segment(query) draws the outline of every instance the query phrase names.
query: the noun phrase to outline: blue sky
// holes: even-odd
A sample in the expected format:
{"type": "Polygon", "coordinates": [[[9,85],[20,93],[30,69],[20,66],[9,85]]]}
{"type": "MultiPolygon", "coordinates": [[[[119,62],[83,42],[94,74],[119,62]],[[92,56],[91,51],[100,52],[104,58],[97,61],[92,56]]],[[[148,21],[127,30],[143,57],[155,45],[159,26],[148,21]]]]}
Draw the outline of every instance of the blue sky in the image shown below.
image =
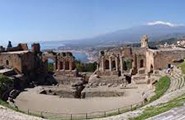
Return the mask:
{"type": "Polygon", "coordinates": [[[134,26],[146,24],[146,23],[156,21],[163,21],[172,23],[177,24],[185,24],[185,1],[183,0],[0,0],[0,44],[7,42],[9,39],[13,42],[28,42],[60,40],[76,39],[83,38],[91,37],[109,32],[115,31],[121,29],[125,29],[134,26]]]}

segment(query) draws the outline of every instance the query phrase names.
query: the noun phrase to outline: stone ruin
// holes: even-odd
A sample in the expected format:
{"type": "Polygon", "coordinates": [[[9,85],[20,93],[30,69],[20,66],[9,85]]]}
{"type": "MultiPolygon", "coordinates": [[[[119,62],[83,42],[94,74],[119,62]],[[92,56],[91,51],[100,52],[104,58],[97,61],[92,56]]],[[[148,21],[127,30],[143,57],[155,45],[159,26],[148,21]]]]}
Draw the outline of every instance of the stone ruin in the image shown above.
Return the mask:
{"type": "MultiPolygon", "coordinates": [[[[1,67],[0,73],[7,74],[12,74],[15,76],[12,72],[11,69],[15,72],[20,79],[24,79],[25,75],[30,79],[36,79],[32,76],[44,75],[47,78],[48,60],[51,59],[54,61],[53,65],[54,73],[53,77],[57,80],[59,84],[70,86],[69,88],[66,88],[66,92],[63,90],[54,93],[57,94],[62,94],[64,97],[72,94],[74,97],[81,98],[93,96],[115,96],[115,93],[119,96],[125,95],[123,91],[113,92],[115,87],[127,87],[129,83],[140,84],[145,84],[152,83],[152,75],[172,64],[175,65],[184,60],[185,56],[185,49],[181,47],[165,48],[152,49],[148,45],[149,38],[145,35],[141,40],[141,47],[127,47],[115,48],[107,50],[101,51],[99,54],[99,58],[97,62],[97,68],[87,81],[80,75],[76,69],[75,62],[75,58],[71,52],[55,52],[51,51],[42,53],[40,50],[40,44],[32,44],[32,50],[28,50],[27,44],[18,44],[18,46],[14,47],[9,46],[7,49],[1,46],[0,49],[0,69],[1,67]],[[105,86],[109,88],[108,92],[113,94],[106,94],[107,89],[104,88],[105,86]],[[102,87],[105,91],[99,91],[97,87],[102,87]],[[4,68],[9,70],[3,70],[4,68]]],[[[46,92],[47,93],[55,94],[50,91],[46,92]]]]}
{"type": "MultiPolygon", "coordinates": [[[[31,85],[31,83],[38,83],[42,81],[40,80],[45,80],[45,77],[47,77],[47,70],[46,65],[42,58],[42,53],[40,50],[40,44],[38,43],[33,43],[32,46],[32,50],[29,50],[27,44],[25,44],[21,43],[14,47],[12,46],[10,40],[7,48],[1,47],[0,52],[0,74],[7,76],[14,81],[13,85],[14,87],[10,88],[14,91],[18,90],[19,91],[23,90],[26,87],[31,85]]],[[[7,94],[9,93],[8,91],[7,94]]]]}
{"type": "Polygon", "coordinates": [[[143,83],[150,83],[150,74],[157,73],[159,72],[155,72],[166,68],[170,65],[175,65],[179,63],[178,61],[183,61],[185,57],[185,48],[179,47],[167,48],[163,48],[153,49],[148,46],[148,42],[149,40],[148,38],[145,34],[141,39],[141,47],[132,47],[116,48],[109,50],[101,51],[99,57],[97,69],[94,73],[93,75],[96,76],[93,80],[89,81],[92,85],[96,83],[102,79],[106,76],[111,76],[110,78],[115,75],[114,79],[118,79],[111,82],[114,83],[119,83],[119,79],[122,78],[122,80],[126,80],[128,83],[135,82],[133,83],[138,83],[140,79],[141,80],[145,82],[143,83]]]}
{"type": "Polygon", "coordinates": [[[56,74],[54,75],[70,76],[73,77],[77,77],[78,75],[78,71],[76,69],[75,62],[75,58],[71,52],[45,52],[43,55],[45,60],[46,60],[47,63],[48,61],[48,59],[52,59],[54,61],[53,66],[54,64],[54,71],[52,71],[56,74]]]}

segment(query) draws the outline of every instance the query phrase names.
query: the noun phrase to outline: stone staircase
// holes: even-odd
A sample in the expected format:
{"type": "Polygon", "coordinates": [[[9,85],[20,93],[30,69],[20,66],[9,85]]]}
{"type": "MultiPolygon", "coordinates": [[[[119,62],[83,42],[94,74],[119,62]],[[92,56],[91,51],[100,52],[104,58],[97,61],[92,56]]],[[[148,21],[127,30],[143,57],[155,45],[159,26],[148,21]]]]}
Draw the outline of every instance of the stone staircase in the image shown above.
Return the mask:
{"type": "Polygon", "coordinates": [[[175,91],[184,87],[185,85],[185,78],[181,71],[182,70],[180,70],[176,68],[174,68],[174,72],[173,70],[172,75],[170,75],[171,83],[169,88],[165,94],[175,91]]]}
{"type": "Polygon", "coordinates": [[[144,108],[148,106],[155,106],[159,104],[168,102],[168,101],[173,99],[179,96],[180,96],[185,93],[184,90],[185,92],[185,78],[180,69],[179,69],[175,67],[174,68],[174,69],[171,75],[169,75],[171,83],[170,84],[169,88],[162,97],[145,106],[144,107],[144,108]]]}
{"type": "Polygon", "coordinates": [[[171,109],[171,110],[161,114],[148,119],[146,120],[185,120],[185,111],[184,113],[185,109],[185,106],[182,106],[182,107],[171,109]]]}

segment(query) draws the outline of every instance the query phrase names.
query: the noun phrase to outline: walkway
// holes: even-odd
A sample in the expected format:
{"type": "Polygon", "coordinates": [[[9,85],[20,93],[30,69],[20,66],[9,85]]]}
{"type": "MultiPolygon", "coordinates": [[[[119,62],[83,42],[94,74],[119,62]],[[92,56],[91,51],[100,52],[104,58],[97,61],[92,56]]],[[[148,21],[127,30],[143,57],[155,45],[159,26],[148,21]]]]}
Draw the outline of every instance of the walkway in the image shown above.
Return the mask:
{"type": "Polygon", "coordinates": [[[0,105],[0,120],[44,120],[44,119],[32,116],[28,115],[18,112],[15,111],[0,105]]]}

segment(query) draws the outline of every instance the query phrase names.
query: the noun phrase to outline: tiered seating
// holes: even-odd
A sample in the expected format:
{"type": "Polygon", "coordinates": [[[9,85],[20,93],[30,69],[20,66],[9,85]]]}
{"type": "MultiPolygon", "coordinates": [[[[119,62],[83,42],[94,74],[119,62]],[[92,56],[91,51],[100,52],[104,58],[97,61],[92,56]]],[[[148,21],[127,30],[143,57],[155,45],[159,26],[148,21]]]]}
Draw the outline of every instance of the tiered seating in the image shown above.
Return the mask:
{"type": "Polygon", "coordinates": [[[169,88],[167,92],[167,93],[172,92],[176,90],[180,89],[185,86],[185,81],[184,76],[183,76],[181,71],[179,69],[175,68],[174,67],[174,72],[173,70],[172,74],[170,78],[171,78],[171,83],[169,88]]]}

